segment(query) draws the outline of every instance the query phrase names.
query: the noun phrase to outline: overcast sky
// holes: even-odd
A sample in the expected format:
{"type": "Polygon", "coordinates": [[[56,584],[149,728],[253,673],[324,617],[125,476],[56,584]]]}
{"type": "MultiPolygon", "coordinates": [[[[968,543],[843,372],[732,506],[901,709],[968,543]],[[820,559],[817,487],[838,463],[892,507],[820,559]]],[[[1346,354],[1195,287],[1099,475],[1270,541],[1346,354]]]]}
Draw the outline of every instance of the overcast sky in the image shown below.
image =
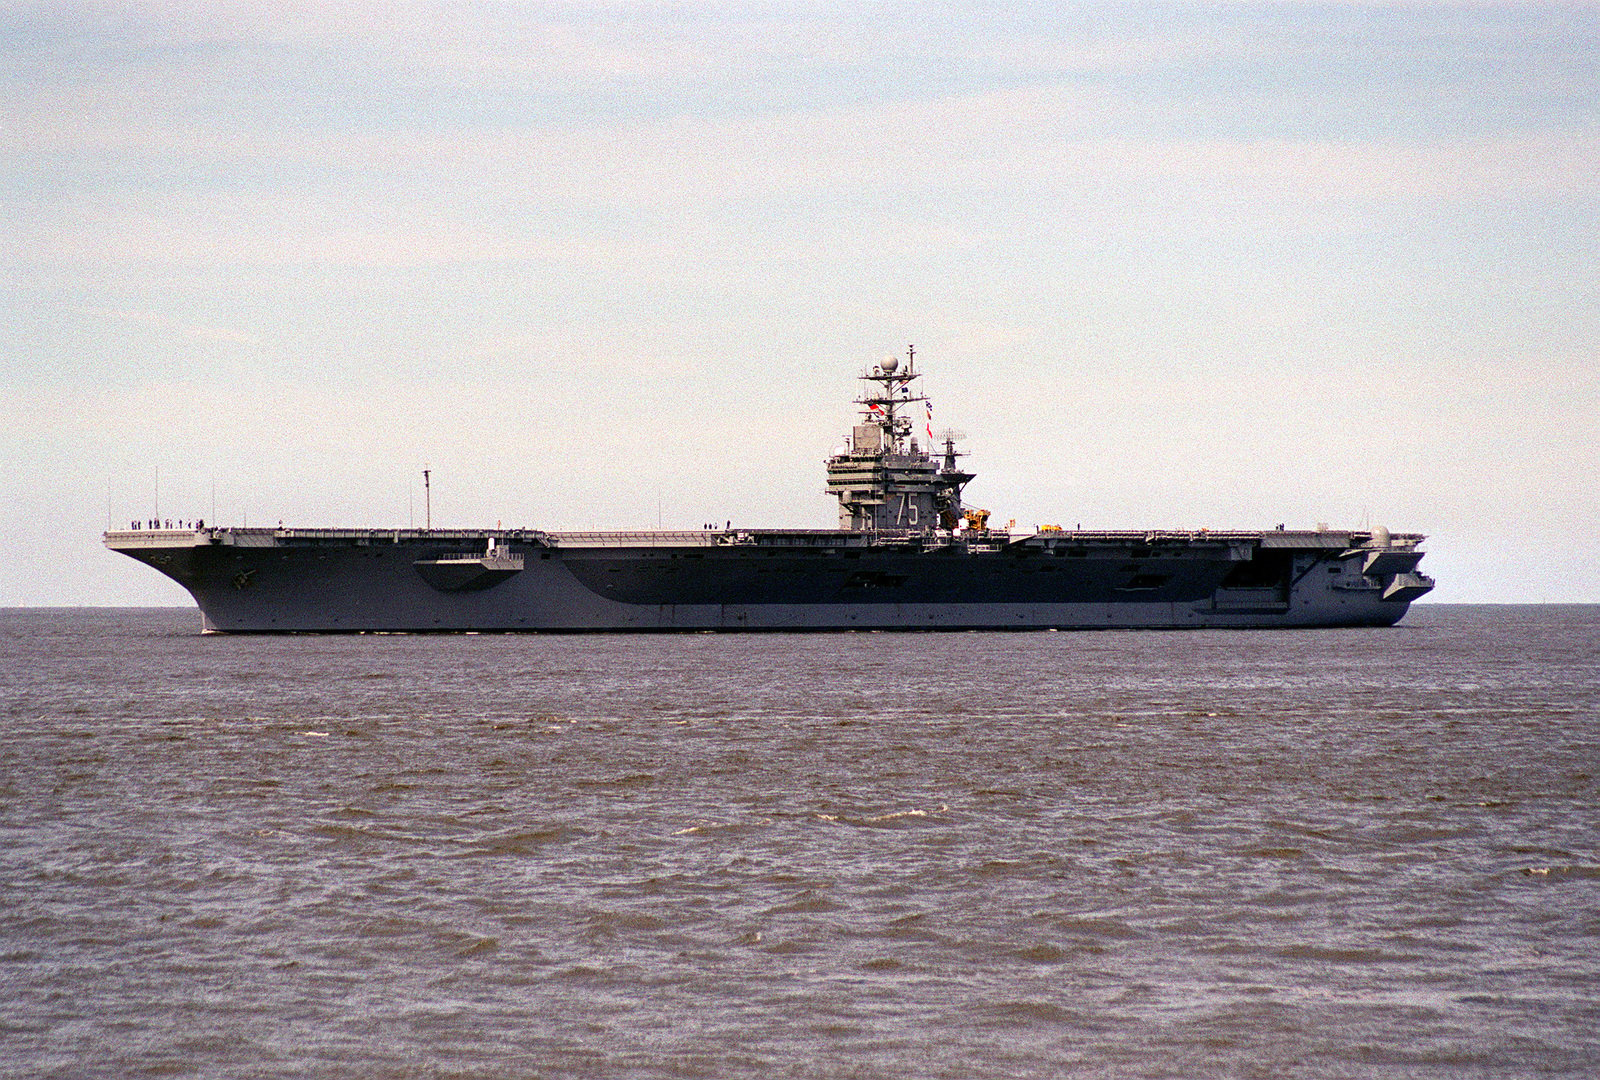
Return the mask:
{"type": "Polygon", "coordinates": [[[254,3],[0,4],[0,469],[0,605],[186,603],[180,587],[99,545],[101,530],[151,516],[306,526],[420,525],[422,466],[433,469],[434,524],[467,527],[833,526],[822,463],[850,426],[861,366],[914,343],[937,423],[966,433],[969,500],[1003,522],[1117,528],[1387,527],[1426,533],[1439,601],[1600,601],[1600,8],[1538,3],[1308,4],[254,3]]]}

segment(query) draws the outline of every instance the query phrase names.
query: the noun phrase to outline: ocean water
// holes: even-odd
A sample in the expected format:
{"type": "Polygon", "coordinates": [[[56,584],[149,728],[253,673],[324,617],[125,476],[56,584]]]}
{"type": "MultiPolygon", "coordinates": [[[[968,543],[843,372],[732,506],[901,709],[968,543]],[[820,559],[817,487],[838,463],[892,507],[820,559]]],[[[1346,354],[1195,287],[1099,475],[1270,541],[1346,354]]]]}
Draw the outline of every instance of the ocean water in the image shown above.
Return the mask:
{"type": "Polygon", "coordinates": [[[609,636],[200,637],[192,610],[0,611],[0,1075],[7,1077],[1551,1077],[1600,1073],[1600,607],[1418,607],[1396,629],[1239,632],[609,636]]]}

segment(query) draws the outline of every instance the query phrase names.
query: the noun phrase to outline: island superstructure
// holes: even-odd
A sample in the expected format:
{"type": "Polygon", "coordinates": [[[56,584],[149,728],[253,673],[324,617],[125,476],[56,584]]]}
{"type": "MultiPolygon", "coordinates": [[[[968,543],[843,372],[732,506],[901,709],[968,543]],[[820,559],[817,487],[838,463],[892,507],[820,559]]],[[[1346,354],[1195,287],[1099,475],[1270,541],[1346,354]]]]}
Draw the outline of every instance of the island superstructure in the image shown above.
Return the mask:
{"type": "Polygon", "coordinates": [[[918,389],[915,351],[870,366],[861,374],[860,416],[844,447],[826,460],[827,489],[838,501],[838,529],[708,529],[689,531],[556,532],[533,529],[136,528],[106,532],[105,544],[172,577],[195,597],[206,632],[691,631],[906,629],[1264,628],[1393,625],[1434,583],[1419,571],[1422,535],[1345,529],[1227,531],[1168,529],[1106,530],[988,528],[988,512],[963,505],[963,490],[975,475],[959,468],[954,435],[935,443],[928,400],[918,389]]]}
{"type": "Polygon", "coordinates": [[[930,453],[934,440],[928,398],[913,390],[915,351],[910,348],[904,368],[894,356],[868,369],[860,378],[866,389],[856,403],[862,406],[862,422],[854,426],[844,450],[827,459],[828,492],[838,498],[840,530],[870,534],[955,532],[963,519],[962,489],[974,476],[957,469],[953,437],[946,437],[942,466],[930,453]],[[918,445],[914,412],[918,404],[926,408],[924,430],[928,451],[918,445]]]}

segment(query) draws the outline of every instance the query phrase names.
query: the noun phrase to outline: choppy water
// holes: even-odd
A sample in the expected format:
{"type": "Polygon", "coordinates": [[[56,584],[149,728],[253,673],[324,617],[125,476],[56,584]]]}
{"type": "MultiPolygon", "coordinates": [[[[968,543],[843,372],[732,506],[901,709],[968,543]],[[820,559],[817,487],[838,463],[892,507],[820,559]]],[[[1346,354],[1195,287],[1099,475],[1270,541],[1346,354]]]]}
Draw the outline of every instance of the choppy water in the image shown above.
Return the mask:
{"type": "Polygon", "coordinates": [[[20,1077],[1534,1077],[1600,1074],[1600,608],[1420,608],[1395,630],[1128,633],[199,638],[193,611],[10,611],[0,616],[0,1075],[20,1077]]]}

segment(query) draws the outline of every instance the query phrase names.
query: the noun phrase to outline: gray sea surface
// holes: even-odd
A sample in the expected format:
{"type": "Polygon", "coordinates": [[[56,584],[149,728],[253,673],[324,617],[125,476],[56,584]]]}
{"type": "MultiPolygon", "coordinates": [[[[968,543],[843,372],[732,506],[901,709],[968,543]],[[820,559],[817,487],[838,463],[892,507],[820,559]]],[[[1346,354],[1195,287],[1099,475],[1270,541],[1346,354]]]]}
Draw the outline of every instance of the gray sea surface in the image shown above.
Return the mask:
{"type": "Polygon", "coordinates": [[[625,636],[200,636],[194,610],[3,610],[0,620],[0,1075],[7,1077],[1550,1077],[1600,1073],[1600,607],[1417,607],[1398,628],[1358,630],[625,636]]]}

